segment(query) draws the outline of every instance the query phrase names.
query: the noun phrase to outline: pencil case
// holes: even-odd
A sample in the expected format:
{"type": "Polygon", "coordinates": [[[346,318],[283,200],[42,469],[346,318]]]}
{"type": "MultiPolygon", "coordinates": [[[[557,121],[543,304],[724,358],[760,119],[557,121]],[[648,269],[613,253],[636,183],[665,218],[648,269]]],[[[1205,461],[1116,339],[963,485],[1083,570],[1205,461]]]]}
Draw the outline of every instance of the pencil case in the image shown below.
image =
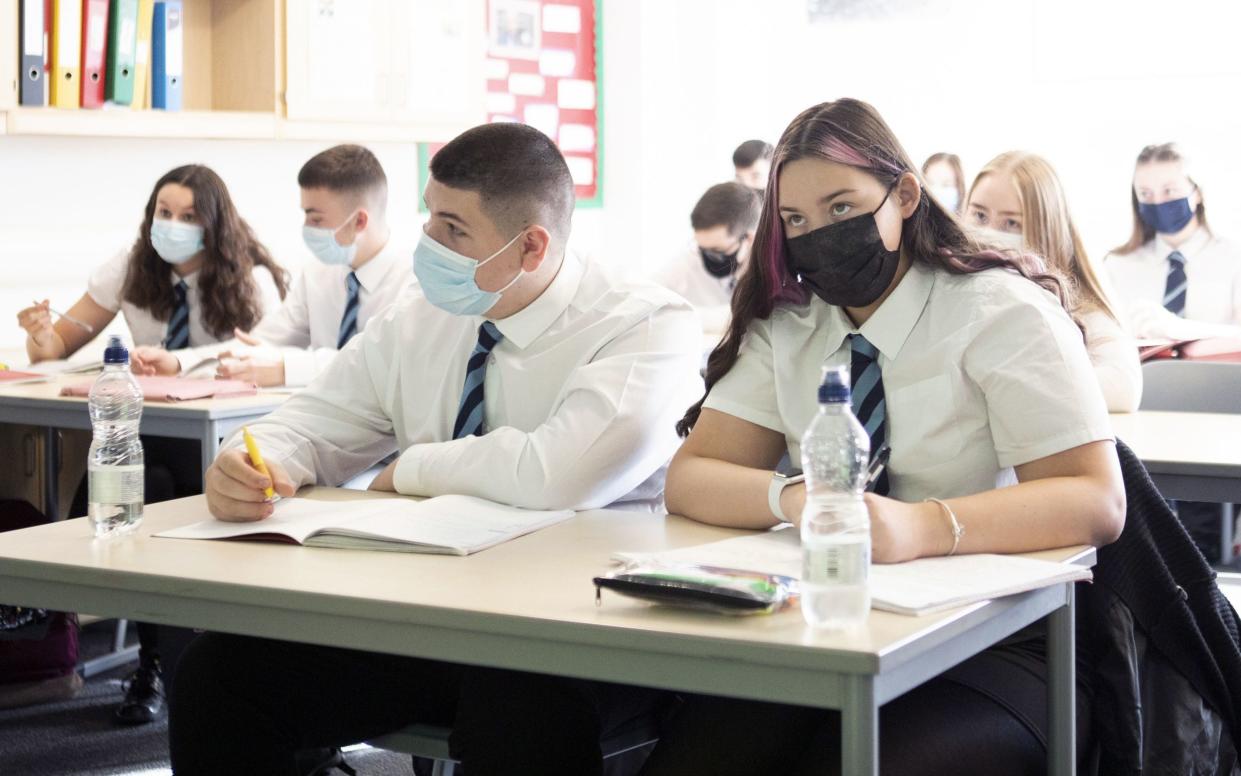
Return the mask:
{"type": "Polygon", "coordinates": [[[768,614],[783,610],[797,601],[797,581],[788,577],[740,570],[697,565],[671,565],[651,563],[629,565],[594,579],[597,606],[602,604],[602,590],[607,589],[625,596],[657,604],[702,610],[731,615],[768,614]]]}

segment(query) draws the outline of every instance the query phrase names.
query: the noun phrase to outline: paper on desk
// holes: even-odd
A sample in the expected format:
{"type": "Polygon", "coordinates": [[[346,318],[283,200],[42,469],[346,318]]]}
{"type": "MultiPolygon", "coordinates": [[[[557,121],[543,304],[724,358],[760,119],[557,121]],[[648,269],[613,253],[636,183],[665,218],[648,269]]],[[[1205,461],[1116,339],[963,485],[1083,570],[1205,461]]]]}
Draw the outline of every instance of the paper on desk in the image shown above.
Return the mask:
{"type": "MultiPolygon", "coordinates": [[[[1089,580],[1092,576],[1090,569],[1075,565],[1007,555],[976,554],[947,557],[925,558],[898,564],[873,564],[870,570],[872,608],[908,615],[925,615],[977,602],[1036,589],[1068,581],[1089,580]]],[[[801,578],[802,560],[799,535],[793,527],[737,537],[708,544],[655,553],[615,553],[613,558],[620,561],[649,561],[722,567],[801,578]]]]}

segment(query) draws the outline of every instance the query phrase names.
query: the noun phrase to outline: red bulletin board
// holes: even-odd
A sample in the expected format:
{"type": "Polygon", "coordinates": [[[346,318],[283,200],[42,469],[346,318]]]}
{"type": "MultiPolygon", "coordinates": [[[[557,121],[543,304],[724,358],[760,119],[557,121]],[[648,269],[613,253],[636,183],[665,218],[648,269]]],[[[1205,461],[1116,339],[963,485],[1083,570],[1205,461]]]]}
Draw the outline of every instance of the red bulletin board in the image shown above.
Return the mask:
{"type": "MultiPolygon", "coordinates": [[[[484,64],[488,122],[519,121],[534,126],[556,141],[566,159],[573,177],[579,206],[600,206],[602,202],[602,118],[600,0],[476,0],[487,4],[487,50],[484,64]]],[[[424,186],[428,160],[443,144],[425,144],[420,147],[424,186]]]]}

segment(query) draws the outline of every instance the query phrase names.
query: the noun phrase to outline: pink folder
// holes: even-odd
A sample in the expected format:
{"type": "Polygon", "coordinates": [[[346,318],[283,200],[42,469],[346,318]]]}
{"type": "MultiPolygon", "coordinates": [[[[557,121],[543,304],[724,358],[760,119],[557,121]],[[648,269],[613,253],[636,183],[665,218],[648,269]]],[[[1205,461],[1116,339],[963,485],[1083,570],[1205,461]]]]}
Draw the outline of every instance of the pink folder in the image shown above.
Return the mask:
{"type": "MultiPolygon", "coordinates": [[[[140,376],[136,378],[142,390],[144,399],[150,401],[185,401],[208,398],[229,398],[253,395],[257,393],[257,388],[254,384],[237,380],[194,379],[158,376],[140,376]]],[[[68,385],[62,388],[61,395],[68,396],[87,397],[93,384],[92,380],[68,385]]]]}

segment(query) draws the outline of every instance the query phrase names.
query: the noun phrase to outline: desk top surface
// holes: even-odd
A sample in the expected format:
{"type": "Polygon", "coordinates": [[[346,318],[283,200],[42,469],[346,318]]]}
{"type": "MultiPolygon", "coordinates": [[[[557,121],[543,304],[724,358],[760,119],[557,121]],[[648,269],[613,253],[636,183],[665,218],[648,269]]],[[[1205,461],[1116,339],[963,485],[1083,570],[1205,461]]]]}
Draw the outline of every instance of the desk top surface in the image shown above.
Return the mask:
{"type": "Polygon", "coordinates": [[[1152,471],[1177,469],[1178,473],[1241,477],[1241,414],[1141,411],[1136,413],[1111,415],[1113,429],[1118,438],[1131,447],[1137,455],[1152,471]]]}
{"type": "MultiPolygon", "coordinates": [[[[209,418],[233,417],[240,415],[263,414],[281,405],[289,396],[288,392],[261,391],[255,395],[229,398],[196,400],[175,402],[160,402],[148,401],[144,403],[144,414],[159,415],[202,416],[209,418]]],[[[0,385],[0,407],[14,409],[36,406],[43,408],[72,408],[80,406],[84,412],[87,399],[83,397],[68,397],[59,395],[64,385],[93,381],[94,375],[87,374],[56,376],[41,382],[0,385]]]]}

